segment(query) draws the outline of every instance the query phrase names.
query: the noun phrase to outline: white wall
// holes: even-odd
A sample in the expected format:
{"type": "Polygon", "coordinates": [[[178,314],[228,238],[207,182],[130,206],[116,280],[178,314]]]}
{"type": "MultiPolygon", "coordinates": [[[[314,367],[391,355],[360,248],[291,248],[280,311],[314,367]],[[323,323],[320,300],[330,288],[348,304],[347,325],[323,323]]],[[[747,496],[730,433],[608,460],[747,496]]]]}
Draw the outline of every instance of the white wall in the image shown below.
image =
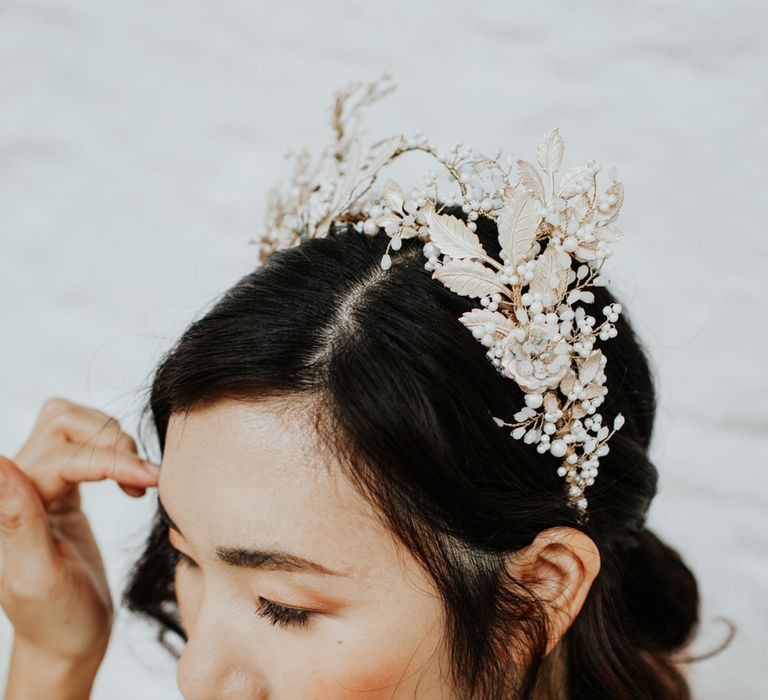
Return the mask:
{"type": "MultiPolygon", "coordinates": [[[[712,648],[727,632],[714,618],[727,615],[740,626],[731,648],[693,668],[693,683],[700,699],[765,697],[765,646],[768,621],[768,373],[765,362],[768,258],[764,164],[768,150],[767,9],[756,0],[648,2],[453,2],[321,3],[195,2],[18,0],[0,5],[0,444],[0,453],[12,456],[25,438],[45,397],[60,395],[101,408],[134,432],[143,386],[161,352],[211,300],[253,266],[254,247],[246,242],[260,231],[267,187],[288,174],[287,148],[326,143],[331,93],[352,80],[369,80],[390,69],[399,89],[368,113],[371,134],[422,130],[445,147],[460,138],[484,152],[499,146],[516,157],[532,158],[541,134],[556,124],[566,140],[566,164],[597,157],[605,167],[616,165],[627,192],[621,222],[626,235],[611,259],[611,278],[652,358],[658,376],[660,405],[653,456],[661,472],[660,492],[651,510],[650,525],[682,552],[699,577],[704,601],[703,630],[696,651],[712,648]]],[[[146,628],[121,613],[93,695],[98,700],[177,697],[173,665],[146,628]]],[[[112,482],[84,485],[85,506],[103,549],[114,593],[118,592],[150,519],[150,500],[130,500],[112,482]]],[[[0,658],[7,659],[12,630],[0,615],[0,658]]],[[[415,183],[427,163],[413,158],[415,183]]]]}

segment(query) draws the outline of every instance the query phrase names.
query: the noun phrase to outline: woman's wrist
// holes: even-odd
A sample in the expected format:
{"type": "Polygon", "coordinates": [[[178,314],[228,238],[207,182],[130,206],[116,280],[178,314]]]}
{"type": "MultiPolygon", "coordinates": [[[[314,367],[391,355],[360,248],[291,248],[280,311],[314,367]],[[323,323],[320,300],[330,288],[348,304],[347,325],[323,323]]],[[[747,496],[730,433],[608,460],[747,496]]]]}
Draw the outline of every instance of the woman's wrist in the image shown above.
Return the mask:
{"type": "Polygon", "coordinates": [[[60,700],[88,700],[100,665],[106,649],[98,651],[93,657],[83,659],[63,658],[31,644],[17,636],[14,640],[8,671],[6,689],[2,700],[49,700],[53,698],[60,700]]]}

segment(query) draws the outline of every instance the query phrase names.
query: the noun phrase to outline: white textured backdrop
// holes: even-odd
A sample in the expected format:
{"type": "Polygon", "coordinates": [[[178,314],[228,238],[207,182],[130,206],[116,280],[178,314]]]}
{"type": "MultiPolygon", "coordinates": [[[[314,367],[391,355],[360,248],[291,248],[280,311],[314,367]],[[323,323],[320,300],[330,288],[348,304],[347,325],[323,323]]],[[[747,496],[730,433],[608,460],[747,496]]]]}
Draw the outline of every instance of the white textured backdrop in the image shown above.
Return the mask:
{"type": "MultiPolygon", "coordinates": [[[[422,130],[442,147],[460,138],[482,152],[498,146],[516,157],[532,158],[542,133],[558,125],[566,141],[566,165],[595,157],[606,167],[616,165],[627,192],[620,222],[626,234],[610,261],[610,276],[652,358],[660,394],[653,454],[662,479],[648,522],[682,552],[699,578],[704,602],[702,633],[694,650],[703,652],[720,642],[728,630],[716,617],[729,616],[740,628],[729,649],[691,669],[698,699],[765,699],[768,631],[768,378],[765,331],[768,254],[764,166],[768,148],[768,46],[764,34],[768,11],[758,0],[647,2],[484,2],[288,3],[136,0],[132,2],[2,0],[0,7],[0,453],[12,456],[26,437],[45,397],[58,394],[111,413],[134,433],[144,384],[162,351],[221,292],[252,268],[255,249],[246,242],[260,230],[267,187],[288,174],[287,148],[295,146],[321,147],[329,137],[328,116],[332,92],[353,80],[370,80],[389,69],[399,88],[366,113],[371,135],[422,130]]],[[[178,697],[174,666],[144,626],[121,612],[92,696],[98,700],[178,697]]],[[[112,481],[83,486],[85,506],[105,555],[113,593],[117,596],[149,523],[151,499],[131,500],[112,481]]],[[[0,614],[0,658],[7,664],[12,629],[0,614]]],[[[414,156],[414,183],[427,164],[414,156]]]]}

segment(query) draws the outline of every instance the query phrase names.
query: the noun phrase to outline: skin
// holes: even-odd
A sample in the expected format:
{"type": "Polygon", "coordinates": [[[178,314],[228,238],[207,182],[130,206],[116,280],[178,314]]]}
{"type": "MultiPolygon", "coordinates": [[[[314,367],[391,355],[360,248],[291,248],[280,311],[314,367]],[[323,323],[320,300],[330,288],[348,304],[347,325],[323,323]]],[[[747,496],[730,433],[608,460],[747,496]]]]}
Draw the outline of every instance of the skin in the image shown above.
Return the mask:
{"type": "MultiPolygon", "coordinates": [[[[127,495],[138,498],[155,485],[175,528],[169,530],[169,542],[194,563],[180,562],[175,573],[178,602],[188,641],[176,671],[179,687],[186,700],[267,700],[370,698],[446,699],[459,697],[451,688],[447,649],[443,641],[443,607],[431,582],[412,556],[391,535],[370,505],[343,477],[332,455],[322,454],[300,411],[282,412],[282,405],[221,402],[183,416],[171,416],[161,471],[138,456],[135,443],[114,418],[59,397],[47,400],[29,437],[12,461],[0,456],[0,604],[15,630],[4,700],[55,697],[65,700],[86,700],[109,641],[113,607],[103,563],[88,522],[80,507],[80,483],[112,478],[127,495]],[[271,566],[235,566],[224,548],[281,548],[342,573],[335,575],[271,566]],[[306,626],[275,626],[265,614],[264,599],[286,606],[314,611],[306,626]]],[[[551,604],[552,650],[578,614],[600,566],[598,550],[589,538],[572,528],[546,529],[526,548],[509,556],[509,568],[551,604]]],[[[527,663],[510,656],[510,663],[527,663]]]]}
{"type": "Polygon", "coordinates": [[[194,560],[196,566],[183,563],[177,567],[176,588],[182,622],[189,639],[178,666],[177,681],[184,698],[318,698],[340,700],[347,698],[454,698],[440,670],[448,667],[441,641],[441,604],[422,569],[396,543],[353,487],[322,462],[312,435],[298,431],[298,422],[262,406],[223,401],[211,408],[171,418],[158,490],[165,508],[183,533],[168,531],[171,544],[194,560]],[[279,547],[343,573],[337,576],[313,572],[248,569],[223,562],[215,555],[216,546],[279,547]],[[306,627],[283,627],[256,613],[260,596],[284,606],[315,610],[306,627]]]}
{"type": "MultiPolygon", "coordinates": [[[[295,411],[284,414],[267,403],[254,404],[226,401],[170,419],[158,494],[177,529],[169,528],[169,542],[185,555],[176,570],[176,589],[182,623],[189,639],[177,668],[177,683],[186,700],[252,698],[342,700],[348,698],[456,698],[450,684],[448,652],[442,638],[444,613],[435,588],[413,557],[391,536],[367,502],[341,474],[332,456],[323,455],[295,411]],[[338,575],[235,566],[218,558],[217,547],[281,548],[342,573],[338,575]],[[263,598],[284,606],[315,611],[305,627],[276,625],[256,611],[263,598]]],[[[509,562],[515,574],[531,581],[546,578],[539,591],[553,603],[557,633],[551,647],[577,615],[599,566],[599,555],[590,539],[570,528],[552,528],[509,562]]]]}
{"type": "Polygon", "coordinates": [[[14,636],[4,700],[27,700],[52,696],[64,700],[82,700],[90,696],[90,689],[109,642],[113,615],[113,604],[102,559],[88,521],[80,506],[80,483],[112,479],[130,496],[139,497],[158,482],[157,468],[139,457],[134,440],[122,431],[117,420],[101,412],[55,396],[44,403],[29,437],[12,460],[0,456],[0,605],[13,626],[14,636]]]}

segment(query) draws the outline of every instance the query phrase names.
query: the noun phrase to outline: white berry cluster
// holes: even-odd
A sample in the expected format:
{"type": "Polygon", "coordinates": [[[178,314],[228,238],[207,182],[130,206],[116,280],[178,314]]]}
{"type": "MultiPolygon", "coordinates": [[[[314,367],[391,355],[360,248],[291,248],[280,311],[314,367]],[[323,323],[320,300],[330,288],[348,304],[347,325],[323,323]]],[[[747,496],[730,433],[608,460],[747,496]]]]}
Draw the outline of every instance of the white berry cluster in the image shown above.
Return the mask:
{"type": "Polygon", "coordinates": [[[607,359],[594,343],[615,337],[621,304],[603,306],[601,324],[579,303],[594,304],[595,296],[585,288],[608,284],[600,269],[623,234],[614,224],[623,202],[623,188],[614,169],[608,172],[610,183],[606,189],[598,188],[599,163],[594,160],[572,167],[556,180],[565,148],[557,128],[549,132],[537,147],[537,164],[517,159],[517,178],[512,180],[513,158],[476,156],[459,140],[447,152],[439,150],[421,134],[393,136],[366,147],[350,128],[359,109],[390,91],[381,84],[389,75],[365,87],[363,97],[348,111],[345,106],[360,84],[336,94],[333,123],[336,140],[313,166],[306,154],[297,155],[293,178],[287,190],[270,192],[267,229],[259,242],[262,262],[276,249],[300,243],[304,238],[326,236],[335,223],[348,224],[364,235],[385,235],[390,239],[381,261],[383,271],[392,265],[391,251],[399,251],[405,238],[419,238],[428,272],[457,294],[479,299],[479,307],[464,313],[459,319],[485,348],[488,358],[503,376],[513,379],[524,392],[525,406],[514,414],[513,424],[494,418],[511,436],[561,459],[558,475],[564,478],[569,503],[583,515],[588,505],[584,490],[595,482],[601,457],[609,453],[608,441],[625,420],[618,413],[610,431],[598,410],[607,395],[605,368],[607,359]],[[424,186],[405,190],[394,178],[380,183],[380,169],[404,153],[418,150],[432,157],[448,177],[448,185],[441,185],[436,170],[423,172],[424,186]],[[477,222],[482,216],[494,222],[501,252],[498,260],[487,253],[477,235],[477,222]],[[464,219],[443,213],[445,207],[460,206],[464,219]]]}

